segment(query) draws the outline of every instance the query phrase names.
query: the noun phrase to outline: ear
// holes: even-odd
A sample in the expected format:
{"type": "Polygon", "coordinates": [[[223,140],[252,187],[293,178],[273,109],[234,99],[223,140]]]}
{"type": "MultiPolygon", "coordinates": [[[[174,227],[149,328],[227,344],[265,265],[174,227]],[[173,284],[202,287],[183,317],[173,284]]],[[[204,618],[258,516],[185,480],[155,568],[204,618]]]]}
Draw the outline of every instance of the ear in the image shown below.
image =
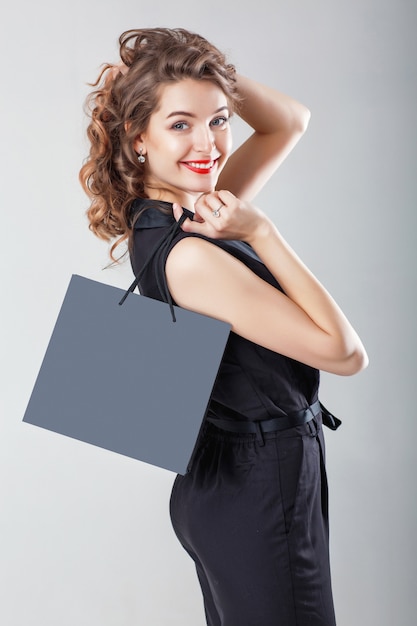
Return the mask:
{"type": "MultiPolygon", "coordinates": [[[[136,152],[139,153],[139,152],[142,147],[142,153],[146,155],[146,152],[144,144],[144,138],[143,134],[141,134],[136,136],[133,143],[133,147],[136,152]]],[[[124,125],[125,131],[128,132],[130,128],[131,124],[131,122],[125,122],[124,125]]]]}
{"type": "Polygon", "coordinates": [[[133,143],[133,147],[136,152],[139,153],[140,149],[142,149],[142,153],[146,155],[146,149],[143,135],[140,135],[136,136],[133,143]]]}

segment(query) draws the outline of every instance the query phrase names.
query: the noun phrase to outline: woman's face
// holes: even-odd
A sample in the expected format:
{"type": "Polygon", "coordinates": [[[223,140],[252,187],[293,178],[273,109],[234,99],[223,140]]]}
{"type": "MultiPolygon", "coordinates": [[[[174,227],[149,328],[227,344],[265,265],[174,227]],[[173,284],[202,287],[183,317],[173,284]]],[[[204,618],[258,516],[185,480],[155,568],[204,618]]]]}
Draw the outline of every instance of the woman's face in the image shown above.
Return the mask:
{"type": "Polygon", "coordinates": [[[185,79],[179,82],[162,86],[158,109],[151,116],[147,130],[136,139],[134,147],[138,153],[141,147],[146,158],[145,169],[145,188],[149,197],[179,203],[184,207],[193,210],[194,203],[200,194],[214,190],[218,177],[230,154],[232,141],[229,120],[230,114],[226,97],[222,90],[214,84],[206,80],[185,79]]]}

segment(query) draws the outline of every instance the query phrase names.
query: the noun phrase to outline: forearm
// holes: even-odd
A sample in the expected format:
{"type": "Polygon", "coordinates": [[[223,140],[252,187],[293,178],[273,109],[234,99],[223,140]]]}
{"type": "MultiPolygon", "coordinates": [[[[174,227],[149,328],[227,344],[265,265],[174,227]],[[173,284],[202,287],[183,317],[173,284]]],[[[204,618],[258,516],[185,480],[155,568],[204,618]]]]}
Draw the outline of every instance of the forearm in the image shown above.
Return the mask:
{"type": "Polygon", "coordinates": [[[351,361],[352,371],[357,371],[367,366],[367,356],[363,346],[357,334],[338,305],[323,286],[304,264],[280,234],[272,222],[266,220],[259,229],[255,230],[253,237],[248,241],[255,251],[278,281],[286,294],[298,307],[304,311],[315,324],[319,328],[328,336],[328,341],[332,343],[334,354],[341,360],[351,361]]]}
{"type": "Polygon", "coordinates": [[[238,91],[242,99],[239,115],[253,130],[252,134],[231,156],[219,178],[218,188],[228,189],[243,200],[252,200],[264,186],[301,138],[307,127],[310,116],[308,109],[294,99],[271,88],[260,84],[248,78],[238,75],[237,80],[238,91]]]}
{"type": "Polygon", "coordinates": [[[261,134],[271,134],[279,132],[292,132],[297,131],[302,133],[306,130],[310,117],[310,111],[302,104],[291,97],[243,76],[237,75],[237,82],[238,91],[242,99],[239,116],[257,132],[261,134]]]}

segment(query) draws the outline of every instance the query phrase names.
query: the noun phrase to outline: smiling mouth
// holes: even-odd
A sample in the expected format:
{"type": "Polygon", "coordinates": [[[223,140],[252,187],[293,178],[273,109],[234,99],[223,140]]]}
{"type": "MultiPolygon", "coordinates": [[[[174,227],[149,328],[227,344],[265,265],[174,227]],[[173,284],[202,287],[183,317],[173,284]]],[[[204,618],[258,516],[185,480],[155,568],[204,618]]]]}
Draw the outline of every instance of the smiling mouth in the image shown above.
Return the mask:
{"type": "Polygon", "coordinates": [[[207,174],[211,172],[217,163],[218,159],[214,160],[206,161],[208,160],[194,161],[186,161],[180,162],[185,166],[192,171],[201,174],[207,174]]]}

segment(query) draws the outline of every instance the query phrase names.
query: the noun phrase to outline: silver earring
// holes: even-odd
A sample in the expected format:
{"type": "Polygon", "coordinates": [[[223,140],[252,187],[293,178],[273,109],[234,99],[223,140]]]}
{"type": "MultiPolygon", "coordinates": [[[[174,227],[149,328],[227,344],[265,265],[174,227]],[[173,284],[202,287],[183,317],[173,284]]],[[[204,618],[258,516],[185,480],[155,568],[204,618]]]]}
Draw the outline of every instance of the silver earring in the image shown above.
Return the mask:
{"type": "Polygon", "coordinates": [[[145,163],[146,159],[146,157],[142,154],[143,150],[143,148],[140,148],[138,158],[139,163],[141,164],[145,163]]]}

